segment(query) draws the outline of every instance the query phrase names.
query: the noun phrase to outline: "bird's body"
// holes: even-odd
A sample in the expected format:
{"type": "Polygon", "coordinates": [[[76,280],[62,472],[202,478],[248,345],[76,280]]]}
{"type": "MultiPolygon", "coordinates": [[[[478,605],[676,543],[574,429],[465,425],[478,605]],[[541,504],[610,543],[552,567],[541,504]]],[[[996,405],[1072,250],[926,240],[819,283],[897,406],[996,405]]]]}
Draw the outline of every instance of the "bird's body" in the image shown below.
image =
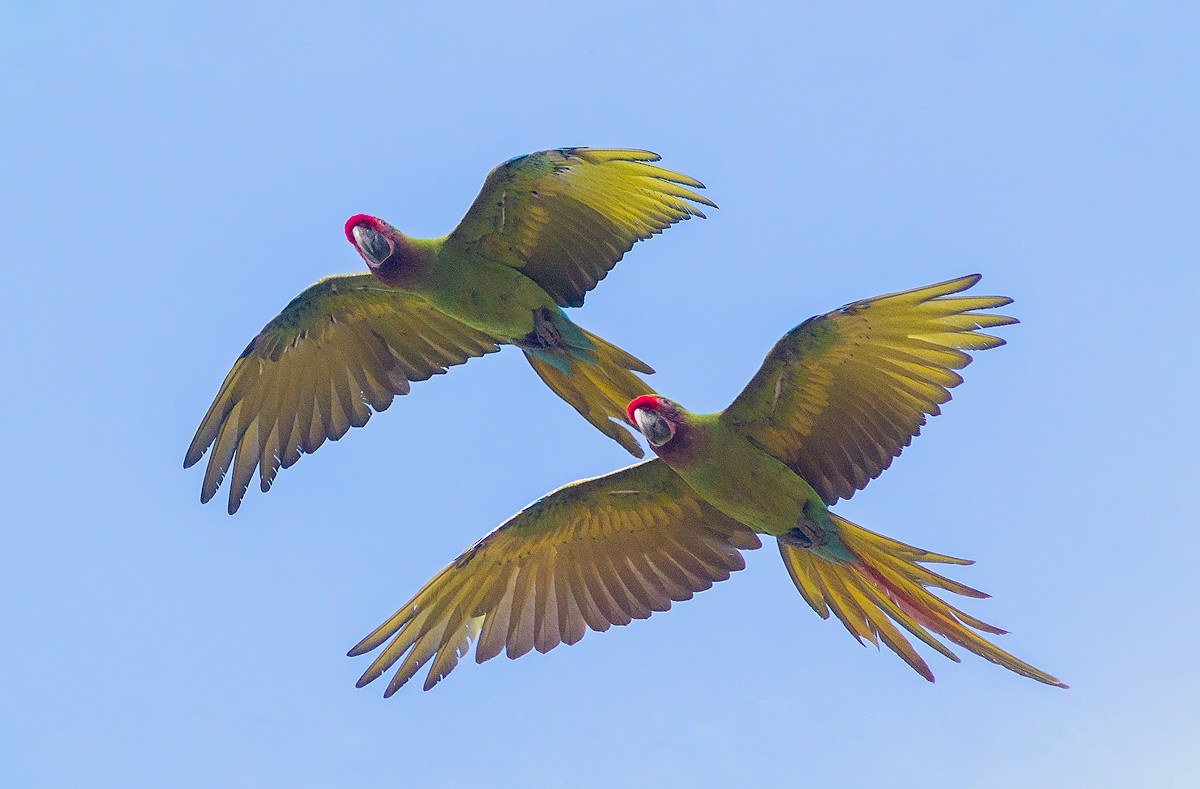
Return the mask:
{"type": "Polygon", "coordinates": [[[200,497],[208,502],[231,468],[229,513],[235,512],[257,467],[264,493],[279,470],[366,421],[417,382],[510,343],[520,348],[543,381],[598,429],[640,458],[643,450],[621,423],[624,404],[648,387],[634,373],[652,373],[650,366],[572,323],[563,308],[581,306],[585,296],[638,240],[648,238],[679,220],[704,215],[693,204],[714,205],[692,189],[704,188],[697,180],[651,165],[659,156],[645,151],[576,148],[539,152],[508,161],[491,171],[478,197],[453,232],[441,238],[419,239],[406,236],[384,221],[360,213],[346,222],[345,235],[372,273],[328,276],[302,292],[250,342],[227,376],[186,453],[184,466],[192,466],[213,446],[200,497]]]}
{"type": "Polygon", "coordinates": [[[727,516],[760,534],[783,538],[809,519],[819,526],[828,527],[827,508],[819,496],[807,482],[782,462],[753,444],[747,437],[720,418],[720,413],[694,414],[673,403],[672,407],[679,416],[679,428],[669,444],[656,448],[657,453],[683,480],[696,495],[727,516]]]}
{"type": "MultiPolygon", "coordinates": [[[[373,273],[381,283],[421,297],[440,311],[483,333],[512,342],[532,333],[535,312],[539,310],[562,311],[544,289],[517,268],[447,246],[445,237],[434,239],[413,239],[394,231],[398,249],[389,265],[377,268],[373,273]]],[[[359,216],[350,219],[366,221],[372,218],[359,216]]]]}
{"type": "Polygon", "coordinates": [[[996,347],[1004,342],[982,330],[1017,322],[987,311],[1010,303],[1005,297],[960,295],[980,278],[968,277],[857,302],[800,324],[776,344],[753,379],[727,409],[717,414],[694,414],[659,395],[640,395],[625,410],[659,458],[599,477],[564,486],[524,509],[463,553],[350,652],[353,657],[383,647],[358,683],[362,686],[397,666],[384,695],[391,695],[431,659],[426,690],[450,672],[475,639],[477,663],[506,651],[510,658],[580,640],[588,628],[599,631],[659,612],[745,567],[740,551],[761,547],[760,535],[775,538],[785,566],[802,597],[824,619],[832,612],[858,641],[885,645],[929,681],[934,675],[897,626],[955,662],[959,660],[936,635],[1020,674],[1054,686],[1063,683],[981,637],[1004,632],[943,601],[931,588],[976,599],[987,595],[933,571],[925,565],[971,563],[917,548],[856,526],[830,510],[839,499],[848,498],[887,468],[962,380],[956,372],[972,360],[967,351],[996,347]]]}

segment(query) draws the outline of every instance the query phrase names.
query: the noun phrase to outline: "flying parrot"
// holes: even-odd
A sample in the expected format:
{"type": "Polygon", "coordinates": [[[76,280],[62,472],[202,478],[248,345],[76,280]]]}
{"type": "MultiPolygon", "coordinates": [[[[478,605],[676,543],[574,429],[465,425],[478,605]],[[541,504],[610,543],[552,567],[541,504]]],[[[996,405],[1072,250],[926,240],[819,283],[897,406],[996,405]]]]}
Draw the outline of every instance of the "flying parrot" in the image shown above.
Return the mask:
{"type": "Polygon", "coordinates": [[[658,457],[603,476],[568,484],[530,505],[464,552],[348,654],[355,657],[383,647],[357,683],[360,688],[397,666],[384,695],[389,697],[431,659],[424,686],[426,691],[448,674],[475,641],[475,660],[482,663],[505,650],[510,658],[579,641],[589,628],[600,632],[667,609],[745,567],[741,551],[760,548],[760,535],[775,538],[786,569],[803,598],[822,619],[833,613],[859,642],[883,643],[930,682],[934,675],[898,626],[954,662],[959,659],[936,635],[1024,676],[1065,688],[1059,680],[1008,653],[979,635],[1005,633],[941,600],[930,588],[978,599],[987,595],[924,566],[972,562],[919,549],[862,528],[829,511],[839,499],[848,498],[887,468],[962,380],[956,372],[972,360],[968,352],[997,347],[1005,341],[981,330],[1018,322],[989,310],[1012,303],[1006,297],[961,295],[981,278],[972,276],[856,302],[798,325],[776,344],[753,379],[725,411],[696,415],[660,395],[640,395],[628,404],[627,413],[658,457]]]}
{"type": "Polygon", "coordinates": [[[345,236],[368,266],[369,273],[328,276],[303,291],[247,345],[228,374],[187,450],[183,467],[191,467],[212,446],[200,499],[209,502],[232,466],[228,511],[235,513],[257,467],[262,491],[268,491],[279,469],[367,422],[372,412],[387,409],[395,396],[409,393],[410,385],[507,344],[519,346],[540,378],[592,424],[637,457],[644,452],[624,425],[624,404],[648,387],[632,372],[653,373],[647,364],[574,324],[562,308],[577,307],[634,244],[690,216],[705,217],[697,205],[716,206],[694,190],[704,188],[699,181],[655,165],[659,155],[639,150],[569,148],[537,152],[509,160],[492,170],[466,215],[449,235],[435,239],[409,238],[378,218],[359,214],[346,221],[345,236]]]}

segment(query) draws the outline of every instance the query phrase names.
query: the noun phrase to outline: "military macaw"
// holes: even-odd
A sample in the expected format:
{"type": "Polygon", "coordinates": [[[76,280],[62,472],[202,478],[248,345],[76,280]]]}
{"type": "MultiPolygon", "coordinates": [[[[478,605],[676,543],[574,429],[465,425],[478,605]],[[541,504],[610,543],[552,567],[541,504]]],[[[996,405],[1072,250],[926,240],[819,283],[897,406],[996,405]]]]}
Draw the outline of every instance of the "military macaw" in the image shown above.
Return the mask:
{"type": "Polygon", "coordinates": [[[798,325],[776,344],[753,379],[725,411],[696,415],[660,395],[640,395],[628,404],[627,413],[658,457],[606,475],[566,485],[530,505],[463,553],[348,653],[358,657],[387,644],[358,681],[360,688],[398,664],[384,695],[389,697],[432,658],[424,686],[426,691],[448,674],[476,640],[475,660],[482,663],[506,649],[510,658],[579,641],[589,627],[597,632],[660,612],[744,568],[741,551],[760,547],[759,534],[775,538],[786,568],[804,600],[824,619],[832,612],[858,641],[886,645],[929,682],[935,677],[896,624],[950,660],[959,660],[934,634],[1024,676],[1065,688],[1059,680],[1008,653],[974,632],[1005,633],[941,600],[929,588],[980,599],[987,596],[922,565],[972,563],[919,549],[862,528],[829,511],[831,505],[854,494],[887,468],[962,380],[956,371],[972,361],[968,352],[997,347],[1005,341],[981,330],[1018,322],[1014,318],[985,311],[1012,303],[1006,297],[959,295],[980,280],[976,275],[856,302],[798,325]]]}
{"type": "Polygon", "coordinates": [[[459,225],[445,238],[411,239],[378,218],[358,214],[347,221],[344,234],[368,266],[370,274],[330,275],[304,290],[248,344],[228,374],[186,452],[184,468],[194,465],[213,446],[202,485],[201,502],[211,500],[232,465],[228,512],[235,513],[257,466],[262,490],[268,491],[278,470],[365,422],[417,382],[509,343],[520,347],[541,379],[591,423],[638,458],[644,453],[624,424],[624,403],[648,387],[632,372],[653,373],[652,367],[572,323],[562,308],[582,306],[584,298],[635,243],[691,216],[705,217],[696,205],[716,206],[694,190],[704,188],[698,180],[652,165],[661,157],[648,151],[570,148],[519,156],[495,168],[459,225]]]}

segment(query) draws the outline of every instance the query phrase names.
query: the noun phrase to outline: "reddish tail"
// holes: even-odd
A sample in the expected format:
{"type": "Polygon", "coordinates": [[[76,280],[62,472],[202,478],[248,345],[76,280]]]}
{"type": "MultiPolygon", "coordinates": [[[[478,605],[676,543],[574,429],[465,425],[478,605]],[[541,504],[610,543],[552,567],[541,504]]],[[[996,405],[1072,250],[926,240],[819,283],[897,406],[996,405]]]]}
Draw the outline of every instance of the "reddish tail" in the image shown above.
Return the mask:
{"type": "Polygon", "coordinates": [[[965,613],[929,592],[930,587],[969,597],[984,598],[988,595],[949,579],[925,567],[921,563],[968,565],[970,561],[928,552],[869,531],[831,513],[844,545],[857,559],[848,564],[780,540],[780,553],[798,590],[817,614],[827,619],[830,609],[860,643],[866,641],[878,645],[881,641],[927,680],[935,680],[931,670],[893,622],[947,658],[959,663],[959,658],[933,635],[937,635],[1011,671],[1049,685],[1068,687],[1056,678],[1011,655],[973,631],[999,635],[1006,632],[965,613]]]}

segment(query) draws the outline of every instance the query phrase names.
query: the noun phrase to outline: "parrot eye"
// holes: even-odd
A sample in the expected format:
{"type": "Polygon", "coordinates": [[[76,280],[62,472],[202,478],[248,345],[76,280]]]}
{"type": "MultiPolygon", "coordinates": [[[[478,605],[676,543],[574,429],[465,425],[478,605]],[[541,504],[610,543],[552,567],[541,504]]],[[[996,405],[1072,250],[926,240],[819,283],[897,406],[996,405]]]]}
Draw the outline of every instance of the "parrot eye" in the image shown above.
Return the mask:
{"type": "Polygon", "coordinates": [[[663,446],[674,436],[675,430],[674,425],[663,417],[656,411],[645,408],[637,408],[634,413],[634,418],[639,428],[650,444],[655,447],[663,446]]]}
{"type": "Polygon", "coordinates": [[[390,239],[366,225],[356,225],[352,230],[353,237],[358,248],[373,266],[379,266],[393,253],[394,247],[390,239]]]}

